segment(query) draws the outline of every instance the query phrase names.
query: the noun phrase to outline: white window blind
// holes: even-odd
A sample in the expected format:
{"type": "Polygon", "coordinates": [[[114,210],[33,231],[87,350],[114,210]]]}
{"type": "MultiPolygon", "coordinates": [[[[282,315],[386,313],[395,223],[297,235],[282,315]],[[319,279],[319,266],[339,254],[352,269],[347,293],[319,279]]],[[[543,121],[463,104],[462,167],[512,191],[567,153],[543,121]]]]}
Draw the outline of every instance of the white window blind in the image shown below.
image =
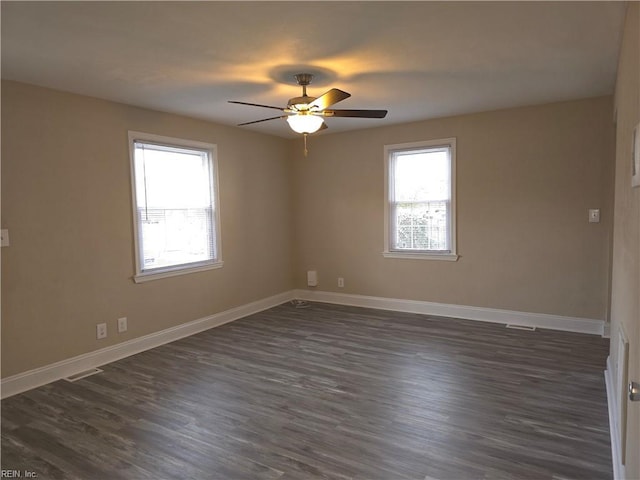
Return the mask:
{"type": "Polygon", "coordinates": [[[418,144],[388,146],[386,150],[387,170],[387,225],[386,252],[400,252],[422,254],[454,254],[454,226],[453,187],[455,139],[450,139],[440,142],[426,142],[418,144]]]}
{"type": "Polygon", "coordinates": [[[208,148],[202,144],[190,147],[186,141],[181,141],[182,145],[171,143],[171,138],[164,142],[155,137],[152,141],[146,138],[133,138],[132,144],[137,245],[137,274],[142,276],[155,273],[182,271],[215,265],[219,260],[219,233],[215,183],[216,174],[212,148],[208,148]]]}

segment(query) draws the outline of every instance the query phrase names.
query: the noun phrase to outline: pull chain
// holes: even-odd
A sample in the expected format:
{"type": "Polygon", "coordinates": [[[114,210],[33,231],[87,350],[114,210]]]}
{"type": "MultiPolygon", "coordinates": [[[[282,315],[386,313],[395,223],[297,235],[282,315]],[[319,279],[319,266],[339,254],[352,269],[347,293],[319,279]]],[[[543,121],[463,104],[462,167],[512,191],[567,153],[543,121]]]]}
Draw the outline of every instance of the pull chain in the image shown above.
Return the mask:
{"type": "Polygon", "coordinates": [[[303,134],[304,140],[304,156],[307,157],[308,155],[307,142],[307,138],[308,134],[306,133],[303,134]]]}

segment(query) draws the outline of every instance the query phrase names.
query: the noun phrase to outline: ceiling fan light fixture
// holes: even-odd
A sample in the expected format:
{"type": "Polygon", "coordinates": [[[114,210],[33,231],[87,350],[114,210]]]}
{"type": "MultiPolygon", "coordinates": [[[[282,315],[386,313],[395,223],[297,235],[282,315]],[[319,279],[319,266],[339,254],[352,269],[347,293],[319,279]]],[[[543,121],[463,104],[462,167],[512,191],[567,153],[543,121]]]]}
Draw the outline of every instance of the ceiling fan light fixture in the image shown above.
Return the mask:
{"type": "Polygon", "coordinates": [[[320,129],[324,121],[321,116],[306,114],[289,115],[286,119],[291,129],[300,134],[308,134],[316,132],[320,129]]]}
{"type": "Polygon", "coordinates": [[[306,151],[306,138],[308,134],[314,133],[323,128],[327,128],[324,122],[324,117],[380,118],[385,118],[387,110],[334,109],[328,110],[329,107],[350,97],[350,93],[334,88],[329,90],[318,97],[312,97],[307,94],[306,88],[311,82],[313,75],[306,73],[295,74],[296,81],[302,88],[302,96],[290,98],[285,108],[274,106],[238,101],[228,101],[231,103],[280,110],[284,115],[277,116],[238,124],[238,126],[250,125],[282,118],[286,118],[291,129],[297,133],[303,134],[305,139],[305,153],[306,151]]]}

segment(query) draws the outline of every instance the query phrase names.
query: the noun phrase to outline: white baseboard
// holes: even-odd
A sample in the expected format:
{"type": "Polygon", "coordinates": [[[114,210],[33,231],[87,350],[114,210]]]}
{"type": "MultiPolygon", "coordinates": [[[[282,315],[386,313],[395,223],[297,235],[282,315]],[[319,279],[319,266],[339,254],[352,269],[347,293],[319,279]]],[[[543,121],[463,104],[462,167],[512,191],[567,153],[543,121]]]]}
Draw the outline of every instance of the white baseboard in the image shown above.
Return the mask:
{"type": "Polygon", "coordinates": [[[610,355],[607,359],[607,368],[604,373],[606,386],[608,409],[611,444],[613,469],[614,475],[614,480],[625,480],[625,468],[620,460],[622,457],[620,447],[617,417],[617,404],[613,379],[611,376],[612,370],[611,359],[610,355]]]}
{"type": "Polygon", "coordinates": [[[603,334],[604,322],[600,320],[588,319],[456,305],[419,301],[387,298],[300,289],[289,291],[167,329],[25,372],[2,379],[0,386],[3,399],[46,384],[156,347],[244,317],[273,307],[293,299],[298,299],[387,310],[442,316],[507,324],[519,325],[601,335],[603,334]]]}
{"type": "Polygon", "coordinates": [[[396,311],[459,318],[464,319],[542,328],[589,334],[603,335],[605,322],[602,320],[515,311],[478,307],[379,297],[368,296],[313,290],[298,289],[294,291],[295,298],[304,300],[396,311]]]}
{"type": "Polygon", "coordinates": [[[288,291],[283,293],[253,302],[164,330],[71,358],[42,367],[8,377],[1,380],[1,397],[6,398],[61,379],[159,346],[221,325],[276,306],[293,299],[293,291],[288,291]]]}

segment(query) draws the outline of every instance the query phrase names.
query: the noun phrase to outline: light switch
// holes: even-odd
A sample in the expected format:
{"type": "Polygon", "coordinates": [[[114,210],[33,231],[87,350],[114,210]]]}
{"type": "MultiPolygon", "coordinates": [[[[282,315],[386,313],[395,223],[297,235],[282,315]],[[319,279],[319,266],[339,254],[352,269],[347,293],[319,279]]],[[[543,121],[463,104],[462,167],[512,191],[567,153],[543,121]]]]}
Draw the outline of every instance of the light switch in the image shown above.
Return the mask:
{"type": "Polygon", "coordinates": [[[9,234],[8,229],[1,229],[0,232],[0,246],[3,247],[7,247],[10,245],[9,240],[9,234]]]}
{"type": "Polygon", "coordinates": [[[599,223],[600,221],[600,210],[598,209],[589,209],[589,223],[599,223]]]}

